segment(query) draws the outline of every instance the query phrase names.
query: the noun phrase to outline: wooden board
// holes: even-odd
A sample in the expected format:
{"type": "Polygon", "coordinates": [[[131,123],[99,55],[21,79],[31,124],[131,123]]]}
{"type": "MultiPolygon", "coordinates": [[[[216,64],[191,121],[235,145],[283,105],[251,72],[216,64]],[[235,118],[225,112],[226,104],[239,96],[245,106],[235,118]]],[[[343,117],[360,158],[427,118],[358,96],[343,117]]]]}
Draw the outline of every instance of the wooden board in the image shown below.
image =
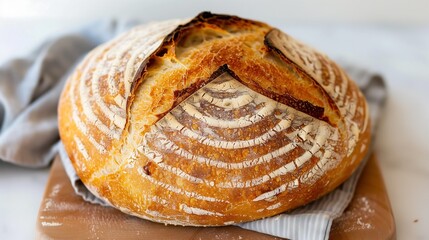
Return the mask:
{"type": "MultiPolygon", "coordinates": [[[[36,239],[184,239],[188,240],[207,239],[279,239],[271,236],[231,226],[223,227],[190,227],[168,226],[136,218],[122,213],[115,209],[87,203],[74,193],[60,160],[56,158],[54,162],[51,171],[37,221],[36,234],[36,239]]],[[[334,221],[330,235],[330,239],[395,239],[395,224],[389,200],[376,158],[372,156],[363,172],[358,184],[355,195],[351,203],[342,216],[334,221]]]]}

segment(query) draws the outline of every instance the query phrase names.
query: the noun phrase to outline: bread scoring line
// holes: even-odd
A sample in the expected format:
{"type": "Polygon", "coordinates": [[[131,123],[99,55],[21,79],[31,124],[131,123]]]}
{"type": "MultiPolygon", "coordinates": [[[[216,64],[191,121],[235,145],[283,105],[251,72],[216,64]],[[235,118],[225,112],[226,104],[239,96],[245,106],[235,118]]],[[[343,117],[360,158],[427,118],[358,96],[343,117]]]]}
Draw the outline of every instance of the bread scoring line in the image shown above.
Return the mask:
{"type": "Polygon", "coordinates": [[[275,104],[268,103],[263,107],[253,114],[251,115],[244,116],[238,119],[232,121],[215,118],[205,115],[198,111],[192,104],[186,102],[183,104],[177,105],[179,106],[190,115],[196,118],[202,120],[206,124],[210,126],[224,128],[240,128],[249,126],[255,123],[261,121],[265,117],[272,114],[275,108],[275,104]]]}
{"type": "Polygon", "coordinates": [[[224,149],[235,149],[251,147],[253,146],[262,144],[268,141],[279,132],[280,132],[288,128],[291,124],[291,119],[281,119],[274,127],[263,134],[253,139],[246,140],[228,141],[212,139],[198,134],[188,128],[184,126],[170,113],[165,116],[163,120],[159,121],[158,127],[163,128],[167,127],[180,132],[185,136],[197,140],[203,144],[209,146],[216,147],[224,149]]]}
{"type": "Polygon", "coordinates": [[[242,95],[237,97],[233,99],[230,98],[225,100],[225,99],[216,98],[212,96],[209,93],[205,92],[204,93],[192,96],[195,98],[197,103],[200,99],[203,99],[208,102],[219,107],[224,109],[225,111],[229,111],[246,105],[252,102],[254,98],[250,95],[242,95]]]}
{"type": "MultiPolygon", "coordinates": [[[[281,45],[278,45],[274,40],[273,42],[280,51],[288,58],[302,68],[316,81],[320,84],[334,101],[338,107],[342,116],[344,117],[347,130],[349,136],[347,157],[353,152],[355,146],[359,140],[360,134],[366,130],[369,119],[367,114],[362,128],[360,129],[357,123],[353,119],[355,116],[357,111],[355,102],[350,102],[347,92],[350,87],[349,80],[344,71],[336,66],[329,58],[310,47],[302,43],[290,36],[276,29],[272,31],[281,41],[281,45]],[[326,68],[330,78],[326,80],[323,74],[322,67],[326,68]],[[335,85],[337,78],[334,70],[338,71],[341,86],[335,85]],[[328,63],[323,63],[322,60],[328,61],[328,63]]],[[[352,99],[357,99],[356,93],[357,89],[351,89],[352,99]]],[[[367,108],[366,103],[364,103],[364,107],[367,108]]]]}
{"type": "Polygon", "coordinates": [[[140,175],[141,176],[145,179],[154,184],[157,185],[177,194],[180,194],[185,195],[188,197],[206,201],[213,202],[224,202],[228,203],[228,201],[206,196],[201,195],[195,192],[190,192],[176,187],[163,182],[157,180],[150,176],[145,173],[142,167],[139,167],[137,170],[140,175]]]}

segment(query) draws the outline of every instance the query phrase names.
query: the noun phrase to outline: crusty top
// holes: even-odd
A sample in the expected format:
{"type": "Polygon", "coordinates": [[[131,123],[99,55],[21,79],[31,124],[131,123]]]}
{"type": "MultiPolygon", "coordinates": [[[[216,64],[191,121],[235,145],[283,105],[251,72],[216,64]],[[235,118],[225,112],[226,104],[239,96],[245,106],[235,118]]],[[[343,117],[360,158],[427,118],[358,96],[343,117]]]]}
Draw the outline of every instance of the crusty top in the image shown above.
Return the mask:
{"type": "Polygon", "coordinates": [[[367,152],[370,138],[368,108],[363,95],[342,69],[329,58],[278,30],[263,23],[225,15],[216,15],[205,12],[190,20],[175,20],[139,26],[90,52],[70,77],[61,96],[59,107],[59,125],[61,138],[68,154],[79,176],[91,192],[124,212],[154,221],[171,224],[208,226],[225,225],[267,217],[305,204],[322,196],[336,187],[349,177],[367,152]]]}

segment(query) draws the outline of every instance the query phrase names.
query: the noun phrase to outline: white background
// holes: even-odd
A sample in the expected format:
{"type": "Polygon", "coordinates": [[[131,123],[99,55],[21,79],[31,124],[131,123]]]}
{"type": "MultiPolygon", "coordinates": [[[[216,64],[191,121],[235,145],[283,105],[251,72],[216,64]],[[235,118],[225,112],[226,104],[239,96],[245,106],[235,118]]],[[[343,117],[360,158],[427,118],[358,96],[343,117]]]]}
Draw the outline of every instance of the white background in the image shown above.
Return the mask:
{"type": "Polygon", "coordinates": [[[387,27],[404,26],[427,26],[429,22],[429,0],[291,0],[116,0],[0,0],[0,26],[3,31],[1,37],[4,44],[0,45],[0,63],[11,56],[21,55],[38,45],[48,36],[56,35],[95,20],[116,18],[123,19],[139,19],[145,21],[153,21],[166,19],[191,17],[202,11],[211,11],[215,13],[223,13],[232,14],[263,21],[275,26],[287,26],[291,24],[334,25],[360,26],[374,25],[387,27]],[[20,46],[12,49],[10,45],[20,46]]]}
{"type": "Polygon", "coordinates": [[[118,1],[108,0],[96,0],[92,1],[84,0],[1,0],[0,15],[6,17],[22,18],[35,17],[46,17],[80,19],[91,19],[103,17],[137,17],[146,20],[154,20],[175,17],[187,17],[204,10],[210,10],[214,12],[237,14],[250,18],[261,19],[268,22],[272,22],[277,20],[288,21],[312,22],[378,23],[409,24],[416,24],[427,23],[429,19],[427,0],[327,0],[320,1],[296,0],[163,0],[148,1],[142,0],[122,0],[118,1]]]}
{"type": "MultiPolygon", "coordinates": [[[[266,22],[281,29],[327,53],[334,58],[342,58],[361,66],[377,71],[384,76],[388,85],[389,95],[384,116],[377,133],[376,148],[396,218],[398,239],[426,239],[429,234],[429,160],[429,145],[428,141],[429,131],[429,0],[355,0],[351,1],[339,0],[310,1],[288,0],[243,1],[225,0],[138,1],[126,0],[118,1],[98,0],[94,1],[76,0],[0,0],[0,65],[11,58],[24,55],[48,37],[52,37],[79,27],[88,22],[99,19],[114,18],[140,19],[150,21],[170,18],[191,17],[204,10],[220,13],[229,13],[266,22]]],[[[34,230],[38,209],[49,169],[31,170],[0,163],[0,239],[34,239],[34,230]]]]}

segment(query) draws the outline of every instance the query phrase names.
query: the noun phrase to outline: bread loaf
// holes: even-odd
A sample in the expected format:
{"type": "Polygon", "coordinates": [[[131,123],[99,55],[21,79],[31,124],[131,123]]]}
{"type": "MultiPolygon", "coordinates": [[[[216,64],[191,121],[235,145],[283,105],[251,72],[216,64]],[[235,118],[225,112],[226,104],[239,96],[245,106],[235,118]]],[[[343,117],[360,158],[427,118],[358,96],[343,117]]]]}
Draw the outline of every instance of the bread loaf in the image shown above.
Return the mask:
{"type": "Polygon", "coordinates": [[[272,216],[308,203],[333,190],[352,174],[368,150],[370,138],[370,124],[367,105],[363,95],[342,69],[325,55],[309,47],[277,29],[263,23],[233,16],[217,15],[205,12],[190,20],[178,20],[147,24],[139,26],[90,52],[70,77],[63,91],[59,106],[59,128],[62,141],[79,177],[91,192],[123,212],[156,222],[179,225],[210,226],[227,225],[272,216]]]}

